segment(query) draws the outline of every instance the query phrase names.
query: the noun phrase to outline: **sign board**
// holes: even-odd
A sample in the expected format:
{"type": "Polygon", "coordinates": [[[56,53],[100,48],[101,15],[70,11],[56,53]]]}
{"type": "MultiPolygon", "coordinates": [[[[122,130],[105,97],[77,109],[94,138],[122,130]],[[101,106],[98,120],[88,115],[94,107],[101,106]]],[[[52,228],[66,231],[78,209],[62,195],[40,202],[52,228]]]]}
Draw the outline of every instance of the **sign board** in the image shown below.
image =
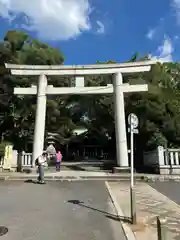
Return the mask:
{"type": "Polygon", "coordinates": [[[10,169],[12,164],[12,160],[13,146],[11,145],[7,145],[5,148],[5,152],[4,159],[3,168],[6,169],[10,169]]]}
{"type": "Polygon", "coordinates": [[[138,117],[134,114],[132,113],[130,114],[129,114],[128,118],[128,122],[131,127],[135,129],[136,128],[138,127],[139,123],[138,117]]]}
{"type": "Polygon", "coordinates": [[[136,129],[132,128],[134,129],[128,128],[128,132],[132,132],[131,131],[135,134],[138,134],[140,132],[138,131],[140,130],[136,129]]]}

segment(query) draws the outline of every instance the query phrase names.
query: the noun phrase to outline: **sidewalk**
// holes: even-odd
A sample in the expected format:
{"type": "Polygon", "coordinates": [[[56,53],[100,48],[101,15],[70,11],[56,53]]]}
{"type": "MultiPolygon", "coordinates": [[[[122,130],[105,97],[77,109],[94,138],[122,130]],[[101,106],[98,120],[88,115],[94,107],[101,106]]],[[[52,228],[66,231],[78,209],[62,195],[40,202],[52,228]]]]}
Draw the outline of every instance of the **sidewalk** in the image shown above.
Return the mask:
{"type": "MultiPolygon", "coordinates": [[[[104,172],[84,171],[74,171],[68,170],[70,171],[50,172],[46,171],[45,174],[45,180],[104,180],[104,181],[108,179],[111,180],[119,180],[124,179],[124,177],[118,174],[113,174],[104,172]]],[[[4,172],[0,173],[0,180],[24,180],[33,179],[31,180],[37,179],[38,173],[34,172],[30,173],[8,172],[4,172]]],[[[127,179],[129,180],[129,176],[127,179]]]]}
{"type": "MultiPolygon", "coordinates": [[[[126,223],[131,229],[134,233],[136,240],[157,240],[156,217],[159,216],[163,221],[163,230],[165,234],[165,240],[176,240],[180,239],[180,207],[175,203],[168,198],[157,191],[145,183],[136,183],[136,206],[138,223],[137,226],[133,226],[130,224],[126,223]]],[[[107,182],[110,189],[111,193],[116,201],[124,216],[125,217],[130,217],[130,199],[129,184],[125,183],[113,182],[107,182]]]]}

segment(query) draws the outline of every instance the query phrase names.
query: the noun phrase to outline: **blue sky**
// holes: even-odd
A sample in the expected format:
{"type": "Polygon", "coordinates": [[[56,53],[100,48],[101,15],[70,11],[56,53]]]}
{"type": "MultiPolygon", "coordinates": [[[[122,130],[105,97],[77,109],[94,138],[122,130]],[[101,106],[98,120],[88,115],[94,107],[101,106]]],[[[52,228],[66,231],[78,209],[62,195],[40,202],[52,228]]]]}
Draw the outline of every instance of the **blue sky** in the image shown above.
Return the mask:
{"type": "Polygon", "coordinates": [[[103,61],[114,60],[120,62],[128,60],[136,51],[143,55],[149,53],[154,57],[158,57],[165,61],[179,61],[180,49],[179,43],[180,39],[180,0],[161,0],[155,1],[133,0],[115,0],[111,1],[99,0],[33,0],[29,1],[15,0],[0,0],[0,37],[3,38],[4,34],[10,29],[19,29],[27,31],[29,34],[60,49],[66,57],[65,64],[90,64],[94,63],[98,60],[103,61]]]}

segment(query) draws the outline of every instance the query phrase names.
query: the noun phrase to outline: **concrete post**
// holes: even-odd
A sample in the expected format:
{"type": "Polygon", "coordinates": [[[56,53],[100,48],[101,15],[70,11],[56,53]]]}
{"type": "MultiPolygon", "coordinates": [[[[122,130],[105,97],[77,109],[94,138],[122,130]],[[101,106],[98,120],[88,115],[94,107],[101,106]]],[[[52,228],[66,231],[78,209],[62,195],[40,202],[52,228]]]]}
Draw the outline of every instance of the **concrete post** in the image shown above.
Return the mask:
{"type": "Polygon", "coordinates": [[[124,96],[122,91],[121,90],[120,86],[123,84],[122,75],[119,71],[119,73],[114,74],[113,84],[114,88],[114,100],[115,120],[116,140],[116,151],[117,165],[120,167],[124,168],[129,167],[128,160],[127,142],[126,131],[125,115],[124,102],[124,96]]]}
{"type": "Polygon", "coordinates": [[[39,80],[37,92],[37,106],[36,113],[35,126],[34,135],[33,148],[32,167],[34,167],[36,158],[40,155],[42,154],[44,147],[44,138],[45,128],[46,110],[46,96],[47,80],[46,76],[42,74],[39,78],[39,80]]]}
{"type": "Polygon", "coordinates": [[[158,146],[157,150],[158,164],[159,166],[163,166],[167,164],[168,166],[168,163],[165,164],[164,148],[163,146],[162,146],[158,146]]]}

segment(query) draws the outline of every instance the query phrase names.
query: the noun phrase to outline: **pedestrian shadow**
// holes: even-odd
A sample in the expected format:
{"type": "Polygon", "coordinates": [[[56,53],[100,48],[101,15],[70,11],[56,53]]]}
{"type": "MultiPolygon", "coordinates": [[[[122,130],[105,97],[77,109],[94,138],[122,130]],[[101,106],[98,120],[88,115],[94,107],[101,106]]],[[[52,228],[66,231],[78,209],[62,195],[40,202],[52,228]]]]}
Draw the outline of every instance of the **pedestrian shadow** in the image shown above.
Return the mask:
{"type": "Polygon", "coordinates": [[[26,183],[38,184],[38,181],[37,180],[29,179],[24,181],[26,183]]]}
{"type": "Polygon", "coordinates": [[[73,204],[89,209],[93,211],[95,211],[103,214],[108,218],[115,221],[122,221],[126,223],[131,223],[131,219],[128,217],[120,216],[104,211],[93,207],[89,205],[86,205],[83,201],[77,200],[69,200],[66,202],[73,204]]]}

